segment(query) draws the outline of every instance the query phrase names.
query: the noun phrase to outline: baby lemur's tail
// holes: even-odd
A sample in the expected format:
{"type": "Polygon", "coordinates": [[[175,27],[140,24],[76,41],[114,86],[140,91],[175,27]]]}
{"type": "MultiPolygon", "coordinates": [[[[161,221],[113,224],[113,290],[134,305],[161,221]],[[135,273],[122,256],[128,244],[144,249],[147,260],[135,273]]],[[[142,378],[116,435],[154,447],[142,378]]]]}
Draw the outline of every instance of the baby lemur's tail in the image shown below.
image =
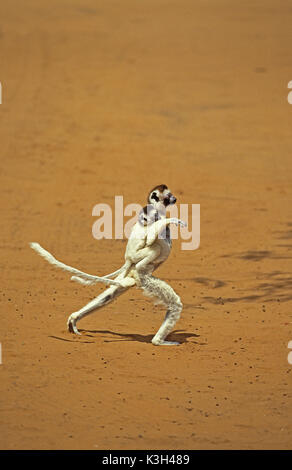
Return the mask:
{"type": "Polygon", "coordinates": [[[83,284],[92,284],[100,282],[109,285],[115,285],[119,286],[121,285],[118,281],[112,280],[110,278],[122,273],[122,271],[126,269],[127,262],[118,270],[106,276],[101,277],[88,274],[81,271],[77,269],[67,265],[57,260],[53,255],[43,248],[37,243],[31,241],[30,245],[32,249],[33,249],[50,263],[64,270],[79,275],[77,276],[72,276],[71,280],[74,280],[83,284]]]}

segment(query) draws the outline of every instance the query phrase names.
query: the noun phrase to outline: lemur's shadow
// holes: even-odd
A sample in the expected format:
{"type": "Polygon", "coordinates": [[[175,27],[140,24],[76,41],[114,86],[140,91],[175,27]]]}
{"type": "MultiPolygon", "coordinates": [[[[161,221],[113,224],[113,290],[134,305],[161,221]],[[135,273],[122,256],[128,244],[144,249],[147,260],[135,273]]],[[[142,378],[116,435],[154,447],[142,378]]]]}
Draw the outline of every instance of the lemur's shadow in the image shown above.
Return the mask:
{"type": "MultiPolygon", "coordinates": [[[[110,338],[104,340],[104,342],[110,342],[133,341],[147,343],[151,343],[152,337],[153,339],[153,334],[149,335],[134,334],[128,333],[123,333],[125,334],[115,332],[108,330],[89,330],[79,329],[83,336],[92,337],[96,334],[103,335],[112,335],[118,337],[118,339],[114,339],[110,338]]],[[[196,338],[200,336],[200,335],[193,333],[181,332],[184,330],[175,330],[168,336],[167,340],[176,341],[180,343],[184,343],[188,342],[188,338],[196,338]]],[[[201,345],[208,344],[206,343],[199,343],[195,341],[191,341],[192,343],[201,345]]]]}

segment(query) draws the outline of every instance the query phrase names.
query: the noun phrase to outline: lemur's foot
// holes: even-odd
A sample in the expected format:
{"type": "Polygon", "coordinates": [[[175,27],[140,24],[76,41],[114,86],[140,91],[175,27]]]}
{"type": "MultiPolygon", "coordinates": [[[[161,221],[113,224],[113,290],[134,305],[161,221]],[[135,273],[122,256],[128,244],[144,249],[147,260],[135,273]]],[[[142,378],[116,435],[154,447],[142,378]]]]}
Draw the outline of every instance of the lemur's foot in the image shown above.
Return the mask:
{"type": "Polygon", "coordinates": [[[152,342],[152,344],[157,345],[155,346],[165,345],[169,346],[174,345],[180,345],[180,343],[179,342],[175,342],[162,340],[155,340],[153,337],[152,342]]]}
{"type": "Polygon", "coordinates": [[[76,319],[71,314],[69,317],[67,323],[68,331],[74,334],[81,335],[81,334],[78,330],[77,326],[76,325],[76,319]]]}
{"type": "Polygon", "coordinates": [[[136,283],[135,279],[134,279],[130,277],[126,277],[126,278],[120,280],[119,283],[120,283],[122,287],[130,287],[135,285],[136,283]]]}

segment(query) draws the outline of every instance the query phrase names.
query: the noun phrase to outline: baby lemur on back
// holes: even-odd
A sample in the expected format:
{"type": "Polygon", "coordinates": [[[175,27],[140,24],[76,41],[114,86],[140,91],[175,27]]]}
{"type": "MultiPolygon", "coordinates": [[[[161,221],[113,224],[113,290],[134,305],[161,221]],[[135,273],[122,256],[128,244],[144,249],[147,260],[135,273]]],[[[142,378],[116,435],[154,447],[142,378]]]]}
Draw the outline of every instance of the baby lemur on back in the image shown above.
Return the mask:
{"type": "Polygon", "coordinates": [[[135,285],[141,288],[145,294],[156,299],[167,307],[166,316],[160,328],[153,338],[152,343],[156,345],[175,345],[180,343],[165,340],[180,316],[182,309],[182,304],[180,298],[168,284],[152,275],[153,271],[167,259],[170,253],[172,244],[169,225],[173,224],[185,226],[184,222],[179,219],[166,217],[166,207],[176,203],[176,199],[166,185],[162,184],[153,188],[148,195],[148,204],[141,211],[130,235],[126,248],[124,265],[116,271],[103,277],[90,275],[63,263],[57,260],[37,243],[30,243],[31,247],[51,263],[65,270],[75,274],[71,279],[86,285],[101,282],[111,286],[82,308],[70,315],[67,322],[69,331],[76,334],[80,334],[76,325],[77,321],[105,305],[111,302],[131,287],[135,285]]]}

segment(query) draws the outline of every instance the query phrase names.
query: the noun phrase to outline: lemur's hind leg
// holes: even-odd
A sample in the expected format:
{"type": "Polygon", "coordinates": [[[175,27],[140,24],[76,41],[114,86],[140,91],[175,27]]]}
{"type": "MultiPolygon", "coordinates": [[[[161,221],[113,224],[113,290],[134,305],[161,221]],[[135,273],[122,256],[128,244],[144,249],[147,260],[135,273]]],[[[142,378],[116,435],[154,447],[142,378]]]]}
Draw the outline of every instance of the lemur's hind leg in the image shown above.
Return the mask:
{"type": "Polygon", "coordinates": [[[151,275],[146,275],[141,277],[141,286],[147,296],[158,298],[167,308],[167,312],[164,321],[156,334],[151,341],[155,345],[176,345],[181,344],[177,342],[165,341],[165,339],[172,329],[180,317],[183,306],[179,296],[175,292],[167,283],[151,275]]]}
{"type": "Polygon", "coordinates": [[[81,309],[71,314],[68,319],[67,324],[69,331],[76,334],[80,334],[77,328],[76,323],[83,317],[88,315],[94,311],[110,303],[111,302],[127,290],[130,287],[111,286],[102,293],[97,297],[91,301],[81,309]]]}
{"type": "Polygon", "coordinates": [[[140,277],[142,277],[146,274],[150,273],[153,271],[154,267],[152,264],[154,260],[156,260],[159,256],[161,252],[161,248],[157,245],[153,244],[151,247],[147,247],[141,250],[140,251],[139,255],[142,259],[139,260],[136,264],[135,269],[137,273],[140,277]],[[141,256],[143,253],[143,257],[141,256]]]}

